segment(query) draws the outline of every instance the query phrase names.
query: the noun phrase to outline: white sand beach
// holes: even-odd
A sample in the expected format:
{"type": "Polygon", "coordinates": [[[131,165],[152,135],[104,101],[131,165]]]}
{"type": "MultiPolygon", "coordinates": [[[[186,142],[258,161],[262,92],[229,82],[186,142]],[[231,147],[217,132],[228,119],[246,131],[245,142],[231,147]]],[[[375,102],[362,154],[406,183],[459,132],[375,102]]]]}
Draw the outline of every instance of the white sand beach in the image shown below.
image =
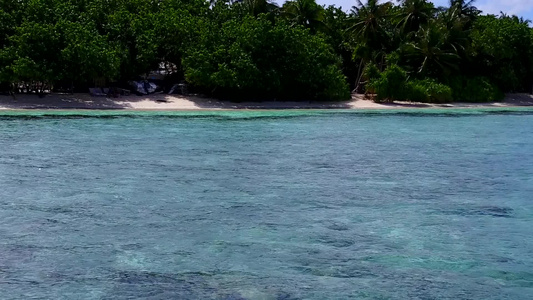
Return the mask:
{"type": "Polygon", "coordinates": [[[93,97],[88,94],[51,94],[41,98],[35,95],[0,96],[0,110],[41,109],[84,109],[149,110],[221,110],[244,109],[397,109],[404,108],[408,109],[433,108],[491,108],[533,106],[533,95],[527,94],[508,94],[503,101],[488,103],[463,103],[433,104],[395,101],[390,103],[377,103],[365,98],[364,95],[356,94],[349,101],[331,102],[305,101],[294,102],[286,101],[246,102],[231,102],[197,96],[186,96],[159,94],[144,96],[122,96],[118,98],[93,97]]]}

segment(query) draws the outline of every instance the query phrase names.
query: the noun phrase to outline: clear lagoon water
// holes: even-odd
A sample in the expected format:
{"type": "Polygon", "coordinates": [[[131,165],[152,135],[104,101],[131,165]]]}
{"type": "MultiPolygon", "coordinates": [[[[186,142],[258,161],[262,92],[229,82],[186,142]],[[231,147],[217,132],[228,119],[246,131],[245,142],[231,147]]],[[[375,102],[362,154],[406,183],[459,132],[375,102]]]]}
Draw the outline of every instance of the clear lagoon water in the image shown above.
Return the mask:
{"type": "Polygon", "coordinates": [[[533,109],[511,110],[446,110],[351,112],[323,111],[161,112],[56,112],[36,111],[0,112],[0,299],[286,299],[533,299],[533,109]]]}

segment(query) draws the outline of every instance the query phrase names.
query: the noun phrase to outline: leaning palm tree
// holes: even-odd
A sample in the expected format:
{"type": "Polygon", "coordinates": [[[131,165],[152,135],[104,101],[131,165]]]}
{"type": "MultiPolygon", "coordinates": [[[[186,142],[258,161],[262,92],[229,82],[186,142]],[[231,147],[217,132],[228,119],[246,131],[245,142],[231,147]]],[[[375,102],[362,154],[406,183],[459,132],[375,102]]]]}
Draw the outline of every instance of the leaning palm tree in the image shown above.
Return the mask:
{"type": "Polygon", "coordinates": [[[362,56],[360,61],[358,74],[355,85],[355,91],[359,90],[359,86],[361,79],[362,71],[366,62],[371,61],[374,56],[375,52],[383,52],[384,43],[387,39],[385,30],[383,26],[384,21],[390,16],[389,11],[392,6],[391,2],[379,4],[378,0],[368,0],[366,4],[363,4],[361,0],[357,0],[357,6],[353,7],[352,12],[354,16],[352,23],[348,30],[352,35],[354,40],[359,44],[358,48],[364,50],[365,55],[362,56]]]}
{"type": "Polygon", "coordinates": [[[288,19],[294,24],[301,25],[311,29],[311,31],[315,32],[319,29],[324,28],[324,8],[317,4],[315,0],[292,0],[285,3],[282,8],[282,15],[288,19]]]}

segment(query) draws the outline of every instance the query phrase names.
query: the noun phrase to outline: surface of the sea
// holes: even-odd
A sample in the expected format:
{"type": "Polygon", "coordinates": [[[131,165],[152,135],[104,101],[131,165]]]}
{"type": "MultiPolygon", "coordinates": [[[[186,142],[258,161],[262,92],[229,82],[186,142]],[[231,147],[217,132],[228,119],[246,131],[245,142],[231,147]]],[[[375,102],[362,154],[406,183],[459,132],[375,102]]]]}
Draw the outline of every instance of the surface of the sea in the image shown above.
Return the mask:
{"type": "Polygon", "coordinates": [[[0,113],[0,299],[318,299],[533,299],[533,110],[465,110],[419,110],[359,112],[321,111],[155,112],[75,112],[17,111],[0,113]]]}

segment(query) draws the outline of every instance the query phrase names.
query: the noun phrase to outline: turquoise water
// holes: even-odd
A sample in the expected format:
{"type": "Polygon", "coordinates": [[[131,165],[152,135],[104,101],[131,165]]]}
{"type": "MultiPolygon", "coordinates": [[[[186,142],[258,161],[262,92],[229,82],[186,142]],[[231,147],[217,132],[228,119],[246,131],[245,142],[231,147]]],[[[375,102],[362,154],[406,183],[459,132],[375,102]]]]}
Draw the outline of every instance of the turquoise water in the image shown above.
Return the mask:
{"type": "Polygon", "coordinates": [[[0,299],[460,299],[533,299],[533,109],[511,110],[446,110],[350,112],[328,111],[159,112],[73,111],[58,112],[28,111],[0,112],[0,299]]]}

